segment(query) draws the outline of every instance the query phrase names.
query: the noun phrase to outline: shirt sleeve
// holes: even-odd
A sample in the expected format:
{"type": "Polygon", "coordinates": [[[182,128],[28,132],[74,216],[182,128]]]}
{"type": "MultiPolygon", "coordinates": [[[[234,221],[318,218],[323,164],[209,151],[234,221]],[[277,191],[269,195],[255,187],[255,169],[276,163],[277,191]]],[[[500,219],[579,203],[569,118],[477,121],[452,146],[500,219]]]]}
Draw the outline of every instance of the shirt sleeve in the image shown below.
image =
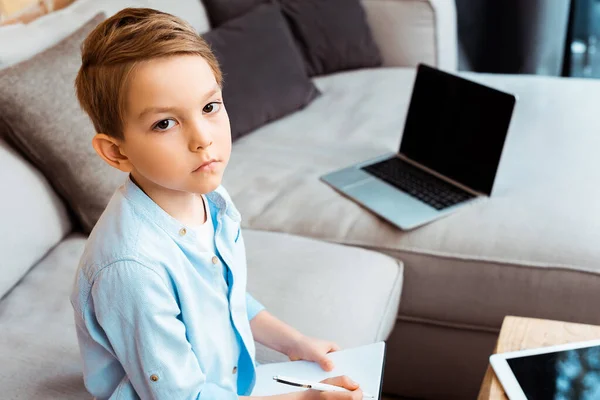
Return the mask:
{"type": "Polygon", "coordinates": [[[204,400],[211,399],[238,400],[237,394],[206,381],[206,376],[201,369],[186,337],[185,325],[178,318],[180,309],[173,295],[160,275],[153,270],[135,261],[122,261],[105,268],[99,273],[92,286],[92,296],[96,317],[108,339],[115,355],[121,364],[139,397],[143,399],[193,399],[204,400]]]}
{"type": "Polygon", "coordinates": [[[248,320],[250,321],[259,313],[266,308],[248,293],[246,293],[247,312],[248,320]]]}

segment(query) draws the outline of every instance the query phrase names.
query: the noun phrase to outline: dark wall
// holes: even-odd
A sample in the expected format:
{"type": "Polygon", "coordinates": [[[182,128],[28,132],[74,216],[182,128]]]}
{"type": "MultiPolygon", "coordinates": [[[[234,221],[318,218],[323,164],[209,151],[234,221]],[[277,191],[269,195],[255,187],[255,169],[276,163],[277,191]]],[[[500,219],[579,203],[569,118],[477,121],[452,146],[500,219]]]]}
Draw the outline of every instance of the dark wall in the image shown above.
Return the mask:
{"type": "Polygon", "coordinates": [[[458,33],[463,52],[473,70],[483,72],[543,74],[548,75],[559,75],[562,67],[570,1],[566,0],[456,0],[458,20],[458,33]]]}

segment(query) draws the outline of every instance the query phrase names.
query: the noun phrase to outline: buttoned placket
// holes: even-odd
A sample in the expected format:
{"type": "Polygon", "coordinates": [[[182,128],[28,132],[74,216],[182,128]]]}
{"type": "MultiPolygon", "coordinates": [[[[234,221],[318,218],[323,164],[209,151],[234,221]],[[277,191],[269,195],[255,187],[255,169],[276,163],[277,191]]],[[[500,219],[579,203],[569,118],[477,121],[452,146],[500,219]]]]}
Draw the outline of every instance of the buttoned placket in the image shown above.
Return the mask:
{"type": "MultiPolygon", "coordinates": [[[[237,329],[235,321],[233,317],[233,310],[231,306],[231,297],[233,290],[233,272],[231,272],[231,261],[226,259],[223,254],[219,249],[219,245],[218,240],[215,240],[215,247],[217,251],[223,259],[224,269],[223,277],[231,277],[232,280],[226,279],[226,283],[228,291],[228,299],[230,314],[232,325],[237,334],[238,329],[237,329]]],[[[219,237],[220,232],[222,227],[222,214],[220,215],[218,214],[216,219],[217,223],[215,227],[215,238],[219,237]]],[[[232,369],[232,374],[237,376],[238,369],[237,365],[234,365],[232,369]]],[[[213,257],[213,263],[215,259],[219,260],[217,256],[213,257]]]]}
{"type": "MultiPolygon", "coordinates": [[[[230,269],[227,263],[220,263],[220,258],[215,254],[210,259],[213,266],[213,273],[223,290],[224,294],[228,300],[230,313],[232,312],[231,305],[231,295],[232,287],[228,281],[229,271],[230,269]]],[[[215,238],[220,233],[221,223],[220,216],[217,216],[217,227],[213,224],[215,232],[215,238]]],[[[178,232],[181,237],[186,236],[188,232],[185,227],[181,227],[178,232]]],[[[238,369],[237,365],[234,364],[232,371],[232,375],[237,375],[238,369]]],[[[216,239],[215,242],[215,250],[220,254],[216,239]]],[[[158,378],[156,375],[152,375],[151,379],[156,382],[158,378]]],[[[234,322],[232,318],[233,327],[237,331],[234,322]]]]}

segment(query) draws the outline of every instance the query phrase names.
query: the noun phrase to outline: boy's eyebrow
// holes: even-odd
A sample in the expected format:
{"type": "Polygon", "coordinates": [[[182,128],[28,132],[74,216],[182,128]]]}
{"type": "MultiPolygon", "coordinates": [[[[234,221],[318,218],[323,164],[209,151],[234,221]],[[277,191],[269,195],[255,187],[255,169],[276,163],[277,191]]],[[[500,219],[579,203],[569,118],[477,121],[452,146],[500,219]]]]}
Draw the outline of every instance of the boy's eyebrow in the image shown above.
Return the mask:
{"type": "MultiPolygon", "coordinates": [[[[178,107],[149,107],[145,109],[139,114],[139,119],[142,119],[145,115],[153,113],[163,113],[175,110],[178,107]]],[[[221,88],[217,83],[213,89],[208,92],[203,96],[202,101],[203,101],[212,96],[221,90],[221,88]]]]}

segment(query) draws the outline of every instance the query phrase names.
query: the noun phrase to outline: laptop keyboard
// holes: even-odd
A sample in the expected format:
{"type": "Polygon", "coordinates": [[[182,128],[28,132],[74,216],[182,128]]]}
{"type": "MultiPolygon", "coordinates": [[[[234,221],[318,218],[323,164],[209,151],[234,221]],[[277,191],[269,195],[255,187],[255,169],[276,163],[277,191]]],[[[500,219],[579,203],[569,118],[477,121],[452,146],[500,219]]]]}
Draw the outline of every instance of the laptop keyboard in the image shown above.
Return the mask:
{"type": "Polygon", "coordinates": [[[362,169],[410,195],[426,203],[439,210],[449,207],[475,197],[474,195],[455,186],[437,177],[426,172],[399,158],[391,158],[381,162],[364,167],[362,169]]]}

